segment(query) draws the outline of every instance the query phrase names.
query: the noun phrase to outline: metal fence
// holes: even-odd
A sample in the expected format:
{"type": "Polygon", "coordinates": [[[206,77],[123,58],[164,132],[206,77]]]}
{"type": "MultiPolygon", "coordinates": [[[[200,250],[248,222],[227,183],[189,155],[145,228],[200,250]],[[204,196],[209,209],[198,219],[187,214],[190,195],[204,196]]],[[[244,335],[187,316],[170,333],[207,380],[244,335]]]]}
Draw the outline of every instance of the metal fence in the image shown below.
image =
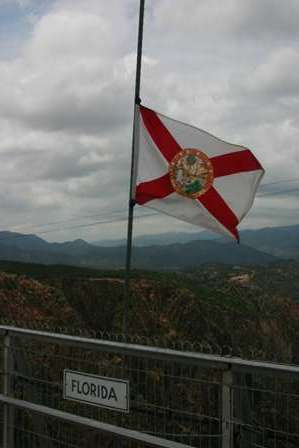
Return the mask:
{"type": "Polygon", "coordinates": [[[96,447],[127,448],[155,446],[160,447],[176,447],[191,446],[201,448],[299,448],[299,367],[243,360],[236,358],[164,349],[139,345],[85,338],[0,326],[2,338],[2,362],[3,388],[0,397],[3,447],[84,448],[96,447]],[[130,413],[124,413],[63,399],[63,374],[65,369],[130,381],[130,413]]]}

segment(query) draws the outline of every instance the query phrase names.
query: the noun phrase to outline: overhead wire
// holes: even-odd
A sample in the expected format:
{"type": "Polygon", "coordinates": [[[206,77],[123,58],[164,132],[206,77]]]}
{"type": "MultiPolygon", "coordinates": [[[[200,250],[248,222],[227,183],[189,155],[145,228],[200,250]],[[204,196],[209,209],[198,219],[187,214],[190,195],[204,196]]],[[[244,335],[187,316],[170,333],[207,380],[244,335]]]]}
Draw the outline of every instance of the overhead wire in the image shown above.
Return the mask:
{"type": "Polygon", "coordinates": [[[299,182],[299,177],[297,178],[292,178],[279,180],[261,184],[261,188],[267,186],[283,183],[299,182]]]}
{"type": "Polygon", "coordinates": [[[291,193],[299,191],[299,187],[291,189],[277,191],[271,192],[266,192],[257,194],[257,197],[262,197],[276,195],[280,195],[288,193],[291,193]]]}
{"type": "MultiPolygon", "coordinates": [[[[38,233],[41,234],[45,234],[55,232],[57,231],[70,230],[81,228],[85,228],[99,225],[115,223],[127,221],[127,216],[123,218],[120,218],[101,221],[97,221],[85,224],[79,224],[74,226],[70,226],[59,229],[52,230],[41,232],[38,233]]],[[[141,215],[137,215],[136,214],[135,219],[140,219],[147,218],[151,216],[155,216],[158,214],[156,213],[149,213],[147,214],[141,215]]]]}
{"type": "MultiPolygon", "coordinates": [[[[54,226],[58,225],[58,226],[75,221],[76,222],[83,219],[96,218],[96,217],[103,218],[89,223],[82,223],[71,226],[65,226],[38,232],[36,233],[43,235],[56,232],[60,232],[66,230],[71,230],[115,223],[119,222],[123,222],[127,220],[127,212],[124,208],[120,210],[113,210],[106,214],[100,213],[74,217],[63,220],[49,222],[30,225],[12,225],[11,227],[31,230],[54,226]],[[116,215],[120,215],[120,217],[112,218],[116,215]]],[[[299,186],[298,188],[269,192],[261,192],[257,194],[257,197],[277,196],[298,191],[299,191],[299,186]]],[[[286,179],[268,183],[263,185],[265,186],[299,181],[299,178],[293,178],[291,179],[286,179]]],[[[135,219],[141,219],[156,216],[160,214],[159,212],[153,212],[151,213],[145,213],[141,215],[135,215],[135,219]]],[[[19,238],[23,236],[23,234],[19,234],[15,235],[11,235],[9,238],[19,238]]],[[[21,231],[25,232],[28,230],[23,230],[21,231]]],[[[7,238],[3,238],[7,241],[7,238]]]]}
{"type": "MultiPolygon", "coordinates": [[[[109,219],[91,222],[90,223],[74,225],[75,226],[69,226],[38,232],[38,235],[43,235],[55,232],[58,232],[68,230],[72,230],[81,228],[85,228],[102,225],[122,222],[127,221],[127,216],[122,218],[109,219]]],[[[0,239],[0,243],[2,241],[7,241],[22,238],[29,235],[17,233],[17,234],[8,235],[0,239]]],[[[139,215],[135,215],[135,219],[139,220],[145,218],[158,215],[159,214],[155,212],[139,215]]],[[[5,231],[8,232],[10,231],[5,231]]]]}
{"type": "MultiPolygon", "coordinates": [[[[77,216],[72,218],[64,219],[66,220],[54,221],[45,223],[41,223],[30,225],[24,225],[20,224],[14,225],[9,225],[13,229],[21,228],[24,229],[37,229],[50,226],[59,225],[67,223],[84,219],[107,217],[101,213],[96,213],[98,214],[93,214],[81,216],[77,216]]],[[[299,191],[299,187],[297,188],[284,190],[276,191],[263,192],[257,193],[257,197],[261,197],[275,195],[280,195],[293,192],[299,191]]],[[[118,211],[112,211],[108,213],[111,215],[115,215],[126,213],[126,210],[120,210],[118,211]]],[[[111,221],[109,220],[106,222],[108,223],[111,221]]],[[[276,184],[281,182],[275,182],[276,184]]],[[[269,185],[271,184],[266,184],[269,185]]]]}
{"type": "MultiPolygon", "coordinates": [[[[93,214],[81,216],[74,216],[73,218],[69,218],[64,220],[56,221],[52,222],[35,224],[31,225],[25,225],[25,226],[21,224],[17,225],[10,225],[11,228],[17,228],[19,227],[32,229],[36,228],[40,228],[54,225],[58,225],[74,221],[77,221],[82,219],[97,218],[106,217],[106,214],[103,215],[102,213],[96,213],[98,214],[93,214]]],[[[108,216],[111,215],[117,214],[124,213],[127,211],[125,210],[120,210],[116,211],[110,211],[108,216]]]]}

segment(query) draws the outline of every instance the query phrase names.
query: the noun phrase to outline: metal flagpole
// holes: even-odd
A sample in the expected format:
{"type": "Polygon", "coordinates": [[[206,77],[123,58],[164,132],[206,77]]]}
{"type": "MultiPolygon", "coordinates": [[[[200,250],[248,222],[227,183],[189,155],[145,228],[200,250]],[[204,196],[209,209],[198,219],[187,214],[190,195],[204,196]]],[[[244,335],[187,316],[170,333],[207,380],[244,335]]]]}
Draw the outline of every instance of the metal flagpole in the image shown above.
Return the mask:
{"type": "Polygon", "coordinates": [[[128,327],[128,313],[130,290],[130,277],[131,265],[132,243],[133,228],[134,206],[135,204],[134,199],[136,160],[136,148],[135,148],[138,125],[138,106],[141,102],[140,97],[140,88],[141,72],[142,54],[143,32],[144,14],[145,0],[140,0],[139,15],[138,38],[137,53],[135,86],[134,109],[133,131],[132,140],[131,170],[130,179],[129,208],[128,217],[127,240],[125,275],[124,294],[124,304],[123,327],[124,334],[127,335],[128,327]]]}

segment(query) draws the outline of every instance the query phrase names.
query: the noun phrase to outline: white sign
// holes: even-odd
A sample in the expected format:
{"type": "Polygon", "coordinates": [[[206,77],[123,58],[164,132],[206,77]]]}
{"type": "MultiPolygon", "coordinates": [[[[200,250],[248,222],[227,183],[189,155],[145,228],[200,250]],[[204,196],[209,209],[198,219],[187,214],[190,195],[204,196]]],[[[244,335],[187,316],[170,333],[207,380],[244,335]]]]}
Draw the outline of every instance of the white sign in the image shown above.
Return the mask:
{"type": "Polygon", "coordinates": [[[110,378],[87,374],[66,369],[64,372],[64,378],[63,387],[64,399],[87,403],[92,405],[125,412],[129,412],[129,381],[110,378]]]}

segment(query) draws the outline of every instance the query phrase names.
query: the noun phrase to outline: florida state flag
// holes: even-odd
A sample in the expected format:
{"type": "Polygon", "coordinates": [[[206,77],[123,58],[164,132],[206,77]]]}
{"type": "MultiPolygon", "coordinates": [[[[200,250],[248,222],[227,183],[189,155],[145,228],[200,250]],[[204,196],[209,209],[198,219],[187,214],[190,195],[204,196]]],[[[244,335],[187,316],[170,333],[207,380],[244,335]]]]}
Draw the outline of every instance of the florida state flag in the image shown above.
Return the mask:
{"type": "Polygon", "coordinates": [[[135,191],[135,202],[140,205],[147,206],[182,220],[222,234],[228,234],[239,241],[237,226],[251,208],[257,188],[264,173],[262,166],[249,149],[225,142],[204,131],[181,122],[176,121],[147,108],[139,106],[137,145],[137,183],[135,191]]]}

